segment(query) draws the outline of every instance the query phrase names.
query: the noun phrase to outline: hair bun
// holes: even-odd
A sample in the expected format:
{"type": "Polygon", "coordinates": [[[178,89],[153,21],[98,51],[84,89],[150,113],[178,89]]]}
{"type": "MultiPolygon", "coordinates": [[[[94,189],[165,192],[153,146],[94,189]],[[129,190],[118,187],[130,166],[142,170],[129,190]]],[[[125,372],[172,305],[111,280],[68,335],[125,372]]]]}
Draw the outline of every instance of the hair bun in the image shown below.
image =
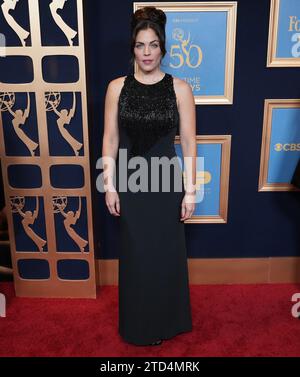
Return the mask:
{"type": "Polygon", "coordinates": [[[164,27],[166,23],[166,17],[165,13],[161,10],[153,6],[146,6],[144,7],[139,9],[134,12],[131,23],[132,29],[136,26],[136,24],[142,21],[149,21],[160,24],[160,25],[164,27]]]}

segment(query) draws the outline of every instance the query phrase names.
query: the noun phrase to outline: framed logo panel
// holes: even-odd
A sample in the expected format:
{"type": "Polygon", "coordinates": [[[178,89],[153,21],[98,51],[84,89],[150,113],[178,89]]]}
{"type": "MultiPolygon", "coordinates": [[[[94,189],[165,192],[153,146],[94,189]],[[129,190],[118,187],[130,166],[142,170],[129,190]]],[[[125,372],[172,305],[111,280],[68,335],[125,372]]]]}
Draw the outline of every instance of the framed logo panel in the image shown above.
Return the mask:
{"type": "MultiPolygon", "coordinates": [[[[205,170],[200,170],[202,164],[197,164],[196,179],[196,207],[194,213],[190,219],[185,220],[185,223],[227,223],[229,182],[230,162],[231,135],[201,136],[197,135],[197,158],[202,157],[204,162],[203,166],[205,170]]],[[[179,136],[176,136],[175,143],[176,154],[183,163],[184,160],[179,136]]],[[[186,182],[184,167],[182,163],[183,169],[184,182],[186,182]]]]}
{"type": "Polygon", "coordinates": [[[299,191],[296,187],[290,184],[300,156],[300,100],[290,99],[266,99],[264,105],[264,111],[263,128],[261,150],[260,170],[259,179],[259,191],[299,191]]]}
{"type": "Polygon", "coordinates": [[[269,30],[267,60],[267,67],[300,67],[300,0],[271,0],[270,6],[269,30]]]}
{"type": "MultiPolygon", "coordinates": [[[[133,12],[143,7],[151,5],[163,10],[167,15],[166,32],[166,48],[167,52],[161,63],[162,70],[182,79],[191,85],[196,104],[233,104],[234,73],[237,6],[237,1],[224,2],[219,2],[133,2],[133,12]]],[[[135,72],[139,68],[135,62],[135,72]]]]}

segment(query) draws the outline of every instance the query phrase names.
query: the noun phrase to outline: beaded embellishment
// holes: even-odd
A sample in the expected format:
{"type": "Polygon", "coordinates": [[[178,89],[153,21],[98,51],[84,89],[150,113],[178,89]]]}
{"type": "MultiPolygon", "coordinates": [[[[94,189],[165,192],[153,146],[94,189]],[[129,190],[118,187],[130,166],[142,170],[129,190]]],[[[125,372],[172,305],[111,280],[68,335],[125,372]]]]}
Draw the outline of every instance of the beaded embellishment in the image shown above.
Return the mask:
{"type": "Polygon", "coordinates": [[[171,74],[165,73],[164,78],[154,84],[144,84],[135,79],[133,74],[126,76],[119,98],[118,121],[119,127],[123,127],[131,141],[131,148],[129,152],[130,156],[142,155],[148,151],[161,137],[166,135],[171,129],[179,127],[179,114],[176,101],[176,96],[173,85],[173,78],[171,74]]]}

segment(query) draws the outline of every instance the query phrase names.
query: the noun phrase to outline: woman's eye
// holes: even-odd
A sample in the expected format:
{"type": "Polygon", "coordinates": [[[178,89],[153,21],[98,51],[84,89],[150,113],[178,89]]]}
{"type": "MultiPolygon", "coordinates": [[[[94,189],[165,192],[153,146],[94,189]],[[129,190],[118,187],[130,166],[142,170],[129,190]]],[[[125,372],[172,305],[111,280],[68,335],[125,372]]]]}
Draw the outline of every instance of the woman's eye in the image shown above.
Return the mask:
{"type": "MultiPolygon", "coordinates": [[[[158,46],[158,44],[152,44],[151,47],[157,48],[158,46]]],[[[134,47],[138,48],[142,47],[142,45],[137,45],[134,47]]]]}

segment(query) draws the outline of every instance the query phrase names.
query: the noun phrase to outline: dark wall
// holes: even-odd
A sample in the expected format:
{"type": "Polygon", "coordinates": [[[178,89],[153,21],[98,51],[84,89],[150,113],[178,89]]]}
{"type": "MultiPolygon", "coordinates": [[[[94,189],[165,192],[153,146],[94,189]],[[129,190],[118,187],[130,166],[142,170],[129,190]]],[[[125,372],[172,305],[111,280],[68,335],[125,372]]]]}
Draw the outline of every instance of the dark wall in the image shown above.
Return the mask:
{"type": "MultiPolygon", "coordinates": [[[[300,233],[300,195],[296,192],[258,192],[258,185],[264,102],[264,98],[300,98],[300,79],[299,68],[266,68],[270,0],[238,0],[234,90],[233,105],[197,105],[197,135],[232,135],[228,208],[228,224],[185,224],[188,253],[188,257],[203,258],[293,256],[299,255],[300,233]]],[[[95,178],[101,172],[96,170],[96,160],[101,156],[103,129],[104,96],[109,81],[132,72],[129,62],[130,18],[133,11],[133,1],[125,0],[116,2],[89,0],[84,0],[88,94],[89,110],[91,163],[95,241],[97,258],[118,258],[119,219],[112,216],[106,208],[103,194],[96,192],[95,178]]],[[[161,212],[161,217],[169,214],[161,212]]]]}

